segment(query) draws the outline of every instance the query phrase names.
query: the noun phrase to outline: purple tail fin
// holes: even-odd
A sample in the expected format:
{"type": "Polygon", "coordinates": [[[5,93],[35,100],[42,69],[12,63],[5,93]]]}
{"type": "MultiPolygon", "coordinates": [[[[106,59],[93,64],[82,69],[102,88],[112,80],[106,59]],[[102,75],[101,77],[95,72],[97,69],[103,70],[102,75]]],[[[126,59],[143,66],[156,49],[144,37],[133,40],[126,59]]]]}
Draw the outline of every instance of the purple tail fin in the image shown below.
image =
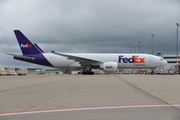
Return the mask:
{"type": "Polygon", "coordinates": [[[15,34],[20,47],[23,54],[23,55],[27,55],[36,54],[42,53],[41,49],[36,46],[33,44],[32,44],[30,40],[25,36],[24,35],[20,30],[14,30],[14,32],[15,34]]]}

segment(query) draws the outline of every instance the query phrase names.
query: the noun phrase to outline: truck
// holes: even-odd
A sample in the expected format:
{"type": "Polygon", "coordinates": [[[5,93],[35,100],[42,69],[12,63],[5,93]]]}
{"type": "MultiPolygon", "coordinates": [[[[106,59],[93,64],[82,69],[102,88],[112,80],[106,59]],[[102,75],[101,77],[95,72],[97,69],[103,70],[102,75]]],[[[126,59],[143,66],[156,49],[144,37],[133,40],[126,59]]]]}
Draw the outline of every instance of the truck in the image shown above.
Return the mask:
{"type": "Polygon", "coordinates": [[[17,74],[18,75],[24,75],[28,74],[28,69],[25,67],[20,67],[22,68],[18,68],[17,72],[16,70],[17,74]]]}
{"type": "Polygon", "coordinates": [[[0,68],[0,76],[4,76],[8,73],[7,72],[5,68],[0,68]]]}

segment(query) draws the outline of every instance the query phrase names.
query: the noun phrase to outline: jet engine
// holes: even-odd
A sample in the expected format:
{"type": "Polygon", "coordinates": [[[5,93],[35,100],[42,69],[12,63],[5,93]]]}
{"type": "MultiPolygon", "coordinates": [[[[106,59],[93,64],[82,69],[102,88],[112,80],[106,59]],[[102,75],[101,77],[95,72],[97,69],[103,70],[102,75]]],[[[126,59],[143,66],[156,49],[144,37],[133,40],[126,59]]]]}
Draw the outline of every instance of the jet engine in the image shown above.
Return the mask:
{"type": "Polygon", "coordinates": [[[101,69],[105,72],[116,72],[117,70],[118,65],[117,62],[106,62],[100,65],[100,69],[101,69]]]}

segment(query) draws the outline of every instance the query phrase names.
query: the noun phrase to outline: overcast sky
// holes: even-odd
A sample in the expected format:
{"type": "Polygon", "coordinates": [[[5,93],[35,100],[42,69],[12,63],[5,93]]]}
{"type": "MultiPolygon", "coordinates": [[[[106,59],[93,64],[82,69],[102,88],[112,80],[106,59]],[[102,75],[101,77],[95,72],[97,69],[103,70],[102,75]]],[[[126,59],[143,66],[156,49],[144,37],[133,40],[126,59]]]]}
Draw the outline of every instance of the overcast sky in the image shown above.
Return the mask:
{"type": "MultiPolygon", "coordinates": [[[[37,43],[45,52],[49,52],[52,50],[60,52],[70,52],[75,53],[79,52],[87,53],[91,52],[96,53],[130,53],[132,48],[134,52],[134,45],[136,45],[136,52],[139,52],[139,39],[141,42],[141,53],[152,53],[152,38],[151,33],[154,33],[154,51],[155,55],[159,50],[164,54],[176,54],[176,28],[177,30],[176,22],[180,22],[180,0],[0,0],[0,42],[1,40],[0,49],[0,67],[17,67],[19,66],[34,67],[38,66],[15,60],[10,56],[3,54],[8,53],[22,54],[16,40],[13,30],[17,29],[22,31],[33,43],[37,43]]],[[[179,29],[179,39],[180,37],[180,27],[179,29]]]]}

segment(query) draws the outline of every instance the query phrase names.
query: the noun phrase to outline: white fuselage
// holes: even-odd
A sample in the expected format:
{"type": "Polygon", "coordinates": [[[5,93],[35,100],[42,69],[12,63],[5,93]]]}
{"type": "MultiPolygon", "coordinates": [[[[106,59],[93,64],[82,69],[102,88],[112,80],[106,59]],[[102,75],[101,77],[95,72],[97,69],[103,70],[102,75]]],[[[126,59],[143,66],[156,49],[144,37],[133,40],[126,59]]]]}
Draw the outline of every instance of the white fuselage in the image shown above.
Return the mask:
{"type": "MultiPolygon", "coordinates": [[[[148,54],[114,54],[108,53],[110,54],[104,53],[66,53],[69,55],[75,56],[83,58],[91,59],[93,60],[102,61],[103,63],[108,62],[117,62],[118,64],[118,68],[156,68],[161,67],[167,64],[167,61],[160,57],[148,54]]],[[[66,57],[50,53],[43,53],[44,56],[54,67],[59,68],[81,68],[83,67],[80,63],[75,61],[76,60],[70,59],[69,59],[66,57]]],[[[94,63],[91,65],[100,65],[100,63],[94,63]]]]}

